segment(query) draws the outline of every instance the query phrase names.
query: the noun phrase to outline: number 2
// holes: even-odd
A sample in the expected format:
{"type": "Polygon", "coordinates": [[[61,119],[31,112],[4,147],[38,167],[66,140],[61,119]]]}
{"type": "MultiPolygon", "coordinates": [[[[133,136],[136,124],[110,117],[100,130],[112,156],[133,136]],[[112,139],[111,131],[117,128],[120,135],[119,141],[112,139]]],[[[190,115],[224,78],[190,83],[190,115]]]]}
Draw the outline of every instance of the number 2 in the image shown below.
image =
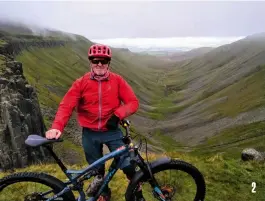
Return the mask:
{"type": "Polygon", "coordinates": [[[250,192],[255,193],[257,192],[255,190],[256,186],[256,182],[252,182],[252,191],[250,192]]]}

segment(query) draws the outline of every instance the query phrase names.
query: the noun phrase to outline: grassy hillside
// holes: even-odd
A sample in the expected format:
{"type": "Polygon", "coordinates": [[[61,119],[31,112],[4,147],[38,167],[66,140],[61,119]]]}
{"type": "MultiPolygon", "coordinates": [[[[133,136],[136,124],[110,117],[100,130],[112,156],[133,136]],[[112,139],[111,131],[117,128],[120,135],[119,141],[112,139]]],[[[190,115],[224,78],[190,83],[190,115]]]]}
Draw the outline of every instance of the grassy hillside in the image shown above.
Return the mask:
{"type": "Polygon", "coordinates": [[[212,105],[208,108],[205,109],[213,112],[217,112],[223,116],[235,116],[241,112],[245,112],[258,107],[265,105],[265,94],[264,90],[265,86],[265,79],[264,81],[265,73],[265,66],[259,66],[256,72],[240,80],[234,84],[229,86],[222,90],[214,94],[204,101],[209,102],[219,98],[226,97],[227,98],[223,101],[214,105],[212,105]]]}
{"type": "Polygon", "coordinates": [[[215,136],[210,138],[202,145],[196,147],[191,153],[195,155],[206,156],[213,155],[218,153],[222,153],[226,159],[231,158],[240,158],[242,150],[247,147],[251,147],[257,150],[262,152],[265,150],[265,146],[264,142],[265,138],[265,121],[259,121],[252,123],[243,125],[239,125],[231,128],[225,129],[219,134],[215,136]]]}
{"type": "Polygon", "coordinates": [[[12,23],[9,21],[5,21],[1,19],[0,20],[0,30],[2,30],[8,33],[15,34],[19,34],[17,33],[24,34],[33,34],[32,30],[26,26],[21,23],[17,22],[12,22],[12,23]]]}
{"type": "Polygon", "coordinates": [[[194,57],[198,57],[207,53],[214,49],[215,48],[209,47],[201,47],[199,48],[195,48],[191,50],[182,52],[174,53],[170,55],[166,56],[166,58],[171,60],[174,61],[181,61],[196,58],[194,57]]]}
{"type": "MultiPolygon", "coordinates": [[[[207,189],[206,197],[205,201],[210,201],[214,200],[218,201],[229,200],[254,201],[260,201],[264,200],[265,187],[265,183],[264,179],[265,175],[265,168],[263,164],[253,162],[243,163],[237,159],[224,160],[223,156],[219,154],[209,157],[192,157],[184,154],[172,153],[169,156],[182,159],[193,164],[201,170],[205,178],[207,189]],[[252,182],[256,182],[256,187],[255,189],[256,193],[252,193],[252,182]]],[[[112,189],[112,200],[120,201],[124,200],[124,193],[128,184],[125,175],[119,170],[109,185],[112,189]]],[[[177,200],[185,201],[189,201],[193,188],[186,183],[191,181],[189,177],[185,176],[183,173],[178,175],[178,177],[173,181],[178,181],[177,184],[179,196],[177,200]]],[[[51,164],[45,164],[37,166],[32,166],[25,169],[20,169],[16,172],[25,171],[44,172],[57,177],[65,181],[66,178],[57,165],[51,164]]],[[[83,164],[79,165],[67,166],[71,169],[79,169],[86,166],[83,164]]],[[[148,159],[153,160],[157,158],[162,157],[162,155],[150,155],[148,159]]],[[[0,200],[4,200],[6,195],[8,195],[8,190],[6,193],[0,195],[0,200]]],[[[147,189],[147,184],[143,184],[143,190],[147,189]]],[[[85,189],[90,181],[90,180],[85,183],[85,189]]],[[[0,172],[0,177],[4,177],[4,174],[0,172]]],[[[16,194],[13,191],[12,195],[16,198],[16,194]]],[[[148,197],[149,193],[145,192],[144,195],[148,197]]],[[[19,187],[25,189],[25,184],[19,187]]],[[[172,171],[171,178],[174,177],[172,171]]],[[[106,164],[108,168],[110,163],[106,164]]]]}
{"type": "Polygon", "coordinates": [[[198,101],[212,95],[213,94],[238,81],[244,77],[249,75],[256,71],[259,66],[265,64],[264,53],[265,55],[265,42],[264,44],[265,33],[261,38],[251,37],[237,41],[233,43],[216,48],[200,57],[182,62],[176,64],[176,65],[169,74],[169,76],[178,76],[178,81],[174,83],[184,90],[185,98],[184,100],[189,102],[198,101]]]}
{"type": "MultiPolygon", "coordinates": [[[[167,71],[162,82],[166,85],[167,93],[166,99],[169,104],[163,101],[159,108],[153,109],[165,112],[165,119],[157,122],[156,126],[153,129],[174,138],[178,141],[184,144],[194,146],[205,143],[214,136],[219,136],[227,129],[231,129],[235,128],[232,135],[237,136],[243,135],[238,131],[236,126],[246,127],[251,123],[265,120],[264,105],[264,89],[265,85],[264,81],[265,51],[265,34],[257,34],[232,43],[218,47],[201,56],[176,63],[174,67],[167,71]]],[[[254,141],[241,146],[240,148],[256,145],[254,141]]],[[[237,154],[241,153],[239,148],[237,154]]],[[[260,132],[257,126],[257,132],[260,132]]]]}

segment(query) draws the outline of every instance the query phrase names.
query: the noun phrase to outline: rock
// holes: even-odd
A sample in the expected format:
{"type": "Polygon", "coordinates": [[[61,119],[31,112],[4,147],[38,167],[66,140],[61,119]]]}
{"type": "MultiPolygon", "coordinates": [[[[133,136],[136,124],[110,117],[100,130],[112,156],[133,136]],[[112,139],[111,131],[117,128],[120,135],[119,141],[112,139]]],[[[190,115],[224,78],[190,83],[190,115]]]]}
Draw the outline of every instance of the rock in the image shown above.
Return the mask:
{"type": "Polygon", "coordinates": [[[9,83],[8,79],[1,77],[0,78],[0,84],[4,84],[5,85],[9,83]]]}
{"type": "Polygon", "coordinates": [[[25,143],[27,136],[31,134],[38,134],[44,136],[44,123],[36,93],[31,93],[34,91],[32,86],[30,86],[23,76],[22,64],[20,62],[12,61],[7,61],[5,70],[9,73],[1,75],[0,82],[0,170],[10,170],[15,168],[19,168],[27,166],[33,163],[46,161],[51,159],[46,149],[41,147],[35,148],[28,147],[25,143]]]}
{"type": "Polygon", "coordinates": [[[252,148],[247,148],[243,150],[241,155],[241,159],[244,161],[253,160],[259,161],[263,161],[265,158],[264,153],[262,153],[252,148]]]}
{"type": "Polygon", "coordinates": [[[22,63],[20,62],[14,61],[10,61],[6,63],[6,66],[11,69],[14,74],[17,74],[18,71],[18,74],[23,74],[22,63]]]}
{"type": "Polygon", "coordinates": [[[32,148],[25,145],[25,141],[28,135],[33,134],[37,134],[44,136],[45,129],[44,121],[38,101],[37,94],[34,88],[30,85],[28,83],[23,74],[23,68],[22,63],[14,60],[14,59],[22,50],[26,50],[32,47],[53,47],[65,45],[65,41],[49,41],[47,40],[39,42],[33,41],[25,41],[8,41],[8,44],[0,48],[0,54],[2,62],[1,61],[0,78],[0,171],[13,170],[16,168],[24,167],[33,163],[46,161],[52,159],[47,150],[41,147],[37,148],[32,148]]]}

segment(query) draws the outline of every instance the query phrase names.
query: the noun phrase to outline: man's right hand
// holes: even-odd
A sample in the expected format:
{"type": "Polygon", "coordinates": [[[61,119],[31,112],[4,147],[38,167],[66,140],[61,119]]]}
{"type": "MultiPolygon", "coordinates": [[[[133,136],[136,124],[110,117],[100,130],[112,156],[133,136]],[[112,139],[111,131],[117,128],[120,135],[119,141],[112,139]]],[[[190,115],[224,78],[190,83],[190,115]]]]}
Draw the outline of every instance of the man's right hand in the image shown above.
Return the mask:
{"type": "Polygon", "coordinates": [[[60,131],[57,129],[51,129],[47,131],[46,134],[45,133],[47,139],[56,139],[60,138],[61,134],[62,135],[61,131],[60,131]]]}

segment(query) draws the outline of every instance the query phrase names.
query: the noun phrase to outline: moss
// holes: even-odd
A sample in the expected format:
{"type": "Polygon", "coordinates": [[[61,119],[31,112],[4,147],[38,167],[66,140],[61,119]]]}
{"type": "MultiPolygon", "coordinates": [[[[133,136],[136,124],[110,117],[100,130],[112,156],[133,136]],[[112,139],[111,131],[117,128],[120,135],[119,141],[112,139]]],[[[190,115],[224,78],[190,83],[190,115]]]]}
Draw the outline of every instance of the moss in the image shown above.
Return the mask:
{"type": "Polygon", "coordinates": [[[5,61],[5,56],[0,54],[0,75],[3,73],[5,68],[6,68],[5,61]]]}
{"type": "Polygon", "coordinates": [[[0,39],[0,47],[1,47],[7,44],[7,42],[3,40],[0,39]]]}

